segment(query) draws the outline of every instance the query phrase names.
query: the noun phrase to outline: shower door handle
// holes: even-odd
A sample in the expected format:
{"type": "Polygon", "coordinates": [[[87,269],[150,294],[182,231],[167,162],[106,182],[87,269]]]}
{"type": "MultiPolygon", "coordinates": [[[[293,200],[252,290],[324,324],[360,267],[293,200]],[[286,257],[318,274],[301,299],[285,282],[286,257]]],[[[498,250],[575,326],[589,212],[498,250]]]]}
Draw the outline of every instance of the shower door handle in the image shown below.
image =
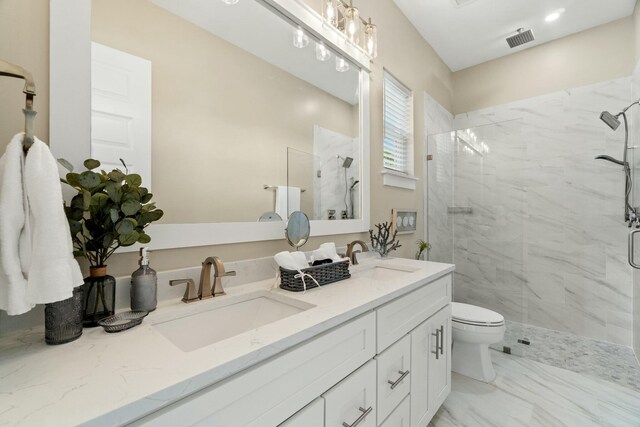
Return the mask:
{"type": "Polygon", "coordinates": [[[628,261],[631,266],[636,269],[640,269],[640,265],[635,263],[634,250],[634,238],[635,234],[640,232],[640,229],[634,229],[629,233],[628,240],[628,261]]]}

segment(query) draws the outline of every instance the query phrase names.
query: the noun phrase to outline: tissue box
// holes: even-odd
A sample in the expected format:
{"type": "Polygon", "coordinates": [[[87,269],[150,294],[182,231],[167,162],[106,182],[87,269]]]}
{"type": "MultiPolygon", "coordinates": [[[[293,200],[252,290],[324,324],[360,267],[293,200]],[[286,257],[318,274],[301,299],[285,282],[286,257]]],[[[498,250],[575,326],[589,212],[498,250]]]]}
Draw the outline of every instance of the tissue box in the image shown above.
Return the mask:
{"type": "MultiPolygon", "coordinates": [[[[343,261],[335,262],[318,266],[302,269],[303,272],[312,276],[321,286],[347,279],[351,277],[349,270],[349,259],[343,261]]],[[[299,275],[298,271],[285,269],[280,267],[281,282],[280,287],[285,290],[296,292],[305,291],[301,277],[294,277],[299,275]]],[[[309,277],[305,277],[306,287],[308,289],[317,287],[316,283],[309,277]]]]}

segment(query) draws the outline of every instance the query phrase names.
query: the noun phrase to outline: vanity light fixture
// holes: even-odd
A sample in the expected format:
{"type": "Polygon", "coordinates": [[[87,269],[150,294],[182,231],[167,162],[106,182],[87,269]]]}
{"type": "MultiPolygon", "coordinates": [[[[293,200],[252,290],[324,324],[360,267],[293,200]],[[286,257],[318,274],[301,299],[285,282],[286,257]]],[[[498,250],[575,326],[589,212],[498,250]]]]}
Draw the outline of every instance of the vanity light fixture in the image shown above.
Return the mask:
{"type": "Polygon", "coordinates": [[[233,5],[238,3],[240,1],[238,0],[222,0],[223,2],[224,3],[229,5],[233,5]]]}
{"type": "Polygon", "coordinates": [[[360,15],[359,11],[353,4],[353,0],[348,0],[348,4],[345,0],[322,0],[322,15],[325,22],[343,32],[346,38],[361,49],[365,51],[372,59],[377,57],[377,29],[370,19],[364,20],[360,15]]]}
{"type": "Polygon", "coordinates": [[[346,72],[348,71],[350,67],[348,62],[343,58],[338,56],[336,56],[336,71],[341,72],[346,72]]]}
{"type": "Polygon", "coordinates": [[[316,42],[316,59],[323,62],[329,60],[331,56],[331,53],[322,42],[318,42],[317,44],[316,42]]]}
{"type": "Polygon", "coordinates": [[[545,21],[549,23],[555,21],[560,18],[560,17],[565,10],[566,9],[562,8],[555,11],[545,17],[545,21]]]}
{"type": "Polygon", "coordinates": [[[309,44],[309,40],[308,36],[304,33],[304,30],[300,27],[296,27],[298,28],[294,30],[293,41],[293,45],[297,48],[304,48],[309,44]]]}

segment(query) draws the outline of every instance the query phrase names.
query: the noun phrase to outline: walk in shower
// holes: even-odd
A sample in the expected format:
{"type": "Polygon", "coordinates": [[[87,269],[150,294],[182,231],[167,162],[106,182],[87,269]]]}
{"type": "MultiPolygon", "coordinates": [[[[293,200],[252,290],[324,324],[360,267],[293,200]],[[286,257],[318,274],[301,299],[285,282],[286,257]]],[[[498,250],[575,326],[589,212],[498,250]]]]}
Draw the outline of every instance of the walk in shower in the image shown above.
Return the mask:
{"type": "MultiPolygon", "coordinates": [[[[630,78],[614,81],[454,117],[453,127],[458,130],[427,136],[426,182],[427,239],[432,244],[429,260],[455,263],[454,300],[488,308],[502,314],[507,321],[507,336],[494,349],[583,373],[594,375],[640,390],[640,371],[631,349],[633,337],[633,272],[627,261],[627,237],[629,230],[625,221],[625,174],[622,166],[594,159],[598,154],[621,153],[625,130],[612,131],[598,119],[602,110],[617,111],[630,103],[630,78]]],[[[629,156],[633,165],[633,140],[629,156]]]]}

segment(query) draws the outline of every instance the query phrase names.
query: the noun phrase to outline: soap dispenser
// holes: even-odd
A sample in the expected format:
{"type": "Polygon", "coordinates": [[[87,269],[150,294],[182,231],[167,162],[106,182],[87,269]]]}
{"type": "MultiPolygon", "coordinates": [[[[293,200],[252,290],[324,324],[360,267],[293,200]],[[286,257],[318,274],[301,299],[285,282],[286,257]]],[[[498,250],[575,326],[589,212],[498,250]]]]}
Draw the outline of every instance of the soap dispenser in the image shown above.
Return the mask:
{"type": "Polygon", "coordinates": [[[131,310],[142,310],[150,312],[156,309],[157,303],[157,273],[149,267],[148,249],[145,247],[140,248],[140,268],[135,271],[132,275],[131,282],[131,310]]]}

